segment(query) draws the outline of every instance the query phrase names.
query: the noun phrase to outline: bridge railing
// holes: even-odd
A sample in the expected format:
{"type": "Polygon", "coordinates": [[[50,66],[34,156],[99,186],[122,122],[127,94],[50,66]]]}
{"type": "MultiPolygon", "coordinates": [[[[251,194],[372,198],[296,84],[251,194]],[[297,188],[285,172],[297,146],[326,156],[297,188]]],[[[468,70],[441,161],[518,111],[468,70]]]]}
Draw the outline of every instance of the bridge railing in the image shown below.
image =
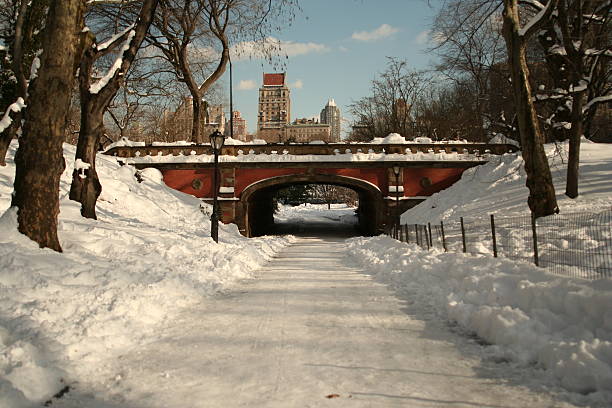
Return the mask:
{"type": "MultiPolygon", "coordinates": [[[[441,153],[461,155],[474,155],[479,156],[491,154],[499,155],[518,151],[516,146],[508,144],[462,143],[403,144],[336,143],[316,144],[293,144],[237,145],[229,145],[222,148],[221,154],[232,156],[255,154],[325,155],[352,154],[364,153],[389,154],[414,154],[441,153]]],[[[213,155],[210,145],[156,145],[130,146],[116,146],[103,153],[108,155],[125,158],[132,158],[148,156],[166,156],[213,155]]]]}
{"type": "Polygon", "coordinates": [[[445,251],[462,252],[474,255],[499,256],[533,263],[548,270],[552,273],[565,276],[589,279],[612,279],[612,209],[596,213],[560,214],[536,219],[529,216],[507,217],[497,217],[492,215],[487,219],[461,219],[425,225],[417,224],[394,226],[388,230],[387,234],[403,242],[416,244],[427,250],[434,248],[445,251]]]}

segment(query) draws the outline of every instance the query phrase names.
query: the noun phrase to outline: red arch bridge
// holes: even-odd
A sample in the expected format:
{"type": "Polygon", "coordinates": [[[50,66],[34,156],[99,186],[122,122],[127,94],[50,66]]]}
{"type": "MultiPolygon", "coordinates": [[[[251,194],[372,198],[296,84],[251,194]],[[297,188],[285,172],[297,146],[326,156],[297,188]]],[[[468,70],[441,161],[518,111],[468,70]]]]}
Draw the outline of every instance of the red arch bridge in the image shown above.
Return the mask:
{"type": "MultiPolygon", "coordinates": [[[[448,187],[458,180],[465,169],[485,163],[494,156],[518,150],[515,146],[503,144],[464,143],[394,144],[336,143],[332,144],[299,144],[229,145],[222,148],[219,159],[220,184],[219,193],[221,220],[225,223],[236,223],[244,236],[262,235],[273,223],[273,197],[277,190],[296,184],[329,184],[347,187],[357,192],[359,197],[358,216],[361,230],[364,235],[378,234],[394,221],[397,214],[419,203],[429,196],[448,187]],[[396,178],[394,167],[400,170],[396,178]]],[[[117,146],[107,151],[107,155],[116,156],[121,163],[133,165],[139,169],[151,167],[159,169],[163,175],[164,182],[170,187],[212,203],[213,194],[213,157],[210,145],[144,145],[140,146],[117,146]]]]}

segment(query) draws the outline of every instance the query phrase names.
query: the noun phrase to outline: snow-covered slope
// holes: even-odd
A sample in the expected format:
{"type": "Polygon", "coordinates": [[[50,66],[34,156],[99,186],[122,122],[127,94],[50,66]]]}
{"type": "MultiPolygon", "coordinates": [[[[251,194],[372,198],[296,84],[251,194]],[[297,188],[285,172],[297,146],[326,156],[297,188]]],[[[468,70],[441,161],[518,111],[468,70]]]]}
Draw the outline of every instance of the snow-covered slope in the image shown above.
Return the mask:
{"type": "MultiPolygon", "coordinates": [[[[525,184],[525,176],[522,157],[518,154],[506,154],[492,160],[487,164],[468,169],[459,181],[447,189],[435,194],[417,206],[402,215],[402,223],[418,223],[437,222],[441,220],[457,220],[462,216],[472,219],[493,214],[504,216],[529,215],[527,200],[529,192],[525,184]]],[[[547,151],[561,213],[570,212],[594,212],[612,209],[612,145],[594,143],[583,138],[581,146],[581,157],[579,189],[580,196],[573,200],[564,195],[567,157],[567,145],[547,145],[547,151]]]]}
{"type": "MultiPolygon", "coordinates": [[[[492,344],[482,350],[486,358],[517,366],[541,368],[553,384],[563,387],[569,392],[568,398],[579,404],[594,407],[612,407],[612,280],[590,281],[560,277],[528,263],[489,256],[473,256],[460,253],[445,253],[437,249],[427,252],[412,244],[400,243],[388,237],[355,238],[350,243],[350,250],[355,259],[369,269],[376,278],[395,287],[398,294],[409,302],[430,306],[440,317],[456,324],[492,344]]],[[[402,215],[402,223],[426,223],[465,217],[472,220],[494,213],[503,216],[527,215],[528,211],[524,172],[520,155],[510,154],[465,172],[461,180],[451,187],[431,197],[402,215]]],[[[565,171],[564,146],[547,146],[552,167],[561,212],[596,212],[612,209],[612,145],[597,144],[584,141],[581,150],[580,197],[573,201],[564,196],[565,171]]]]}
{"type": "Polygon", "coordinates": [[[153,340],[156,325],[174,316],[180,309],[193,304],[203,297],[227,288],[238,279],[250,277],[253,271],[287,242],[287,238],[244,239],[234,225],[220,226],[220,245],[211,241],[209,215],[200,211],[200,200],[165,187],[157,170],[149,169],[142,173],[143,183],[136,182],[134,167],[120,167],[110,158],[98,157],[97,168],[104,188],[97,205],[98,221],[88,220],[80,217],[80,205],[67,199],[73,165],[74,147],[66,144],[64,150],[67,166],[61,180],[61,206],[59,234],[64,253],[43,249],[16,231],[16,213],[9,209],[15,168],[12,159],[17,146],[12,143],[8,158],[8,166],[0,168],[0,243],[0,407],[20,408],[40,405],[67,384],[95,376],[96,367],[123,350],[146,339],[153,340]]]}

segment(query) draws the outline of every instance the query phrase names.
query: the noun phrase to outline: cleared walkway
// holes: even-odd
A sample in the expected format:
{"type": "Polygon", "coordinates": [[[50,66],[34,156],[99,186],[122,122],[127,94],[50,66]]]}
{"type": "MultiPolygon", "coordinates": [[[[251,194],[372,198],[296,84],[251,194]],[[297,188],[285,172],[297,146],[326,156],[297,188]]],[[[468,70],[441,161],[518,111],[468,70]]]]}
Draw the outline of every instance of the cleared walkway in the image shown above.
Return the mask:
{"type": "Polygon", "coordinates": [[[288,248],[262,271],[259,279],[246,282],[234,292],[216,297],[200,307],[186,312],[166,329],[162,340],[148,345],[137,354],[125,357],[123,378],[115,391],[120,395],[124,406],[177,408],[208,407],[492,407],[566,407],[571,405],[551,400],[548,395],[536,393],[523,385],[509,384],[498,374],[505,368],[489,369],[488,377],[475,350],[480,347],[449,331],[445,325],[422,321],[410,315],[410,306],[402,303],[387,287],[373,281],[346,258],[342,240],[301,238],[296,244],[288,248]]]}

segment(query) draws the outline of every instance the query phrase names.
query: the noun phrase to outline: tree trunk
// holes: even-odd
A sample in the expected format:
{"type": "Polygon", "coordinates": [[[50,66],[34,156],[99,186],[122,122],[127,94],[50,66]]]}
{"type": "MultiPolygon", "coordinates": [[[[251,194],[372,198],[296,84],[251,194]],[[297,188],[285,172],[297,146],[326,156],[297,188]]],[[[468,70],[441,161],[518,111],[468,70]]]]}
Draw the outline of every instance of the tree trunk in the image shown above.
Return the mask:
{"type": "Polygon", "coordinates": [[[15,137],[21,122],[22,113],[16,113],[10,126],[0,133],[0,166],[6,166],[6,155],[11,142],[15,137]]]}
{"type": "Polygon", "coordinates": [[[81,111],[80,134],[77,146],[76,157],[85,165],[79,169],[76,165],[72,175],[72,180],[69,197],[70,199],[81,203],[81,215],[86,218],[97,219],[95,210],[95,206],[97,199],[101,193],[102,189],[97,173],[95,165],[98,143],[104,132],[103,121],[103,114],[97,106],[93,106],[89,92],[81,94],[81,111]]]}
{"type": "Polygon", "coordinates": [[[192,110],[193,112],[192,117],[192,121],[191,142],[198,144],[202,143],[201,128],[200,121],[201,123],[201,104],[200,97],[192,94],[193,99],[192,100],[192,110]]]}
{"type": "Polygon", "coordinates": [[[575,198],[579,195],[578,191],[579,179],[580,144],[583,131],[582,111],[584,100],[584,92],[579,92],[574,95],[571,116],[571,125],[572,125],[569,142],[568,164],[566,178],[566,188],[565,195],[571,198],[575,198]]]}
{"type": "Polygon", "coordinates": [[[503,32],[507,47],[520,134],[522,151],[527,177],[526,184],[529,190],[528,205],[535,218],[558,213],[558,209],[554,187],[550,170],[543,144],[543,139],[533,102],[525,51],[525,41],[519,33],[520,24],[517,0],[504,0],[503,25],[503,32]]]}
{"type": "Polygon", "coordinates": [[[66,122],[74,80],[73,68],[77,52],[78,38],[83,26],[84,1],[80,0],[64,0],[50,3],[43,40],[43,51],[38,77],[30,87],[30,97],[23,132],[15,159],[16,165],[15,188],[11,205],[17,207],[18,225],[19,231],[38,243],[42,247],[46,247],[62,252],[57,233],[57,228],[59,209],[59,181],[65,166],[62,145],[64,136],[63,131],[66,122]]]}
{"type": "MultiPolygon", "coordinates": [[[[101,55],[94,45],[95,39],[91,33],[87,36],[83,46],[83,52],[79,69],[79,81],[81,112],[81,125],[75,158],[75,163],[80,159],[84,166],[80,169],[75,167],[69,198],[81,203],[81,213],[83,217],[97,219],[95,205],[102,189],[95,167],[95,161],[99,143],[104,133],[103,115],[122,84],[123,79],[130,67],[151,23],[157,4],[157,0],[145,0],[142,5],[132,39],[127,50],[123,51],[120,67],[102,88],[95,92],[91,92],[91,81],[94,63],[101,55]]],[[[121,42],[126,41],[120,37],[114,41],[121,42]]]]}

